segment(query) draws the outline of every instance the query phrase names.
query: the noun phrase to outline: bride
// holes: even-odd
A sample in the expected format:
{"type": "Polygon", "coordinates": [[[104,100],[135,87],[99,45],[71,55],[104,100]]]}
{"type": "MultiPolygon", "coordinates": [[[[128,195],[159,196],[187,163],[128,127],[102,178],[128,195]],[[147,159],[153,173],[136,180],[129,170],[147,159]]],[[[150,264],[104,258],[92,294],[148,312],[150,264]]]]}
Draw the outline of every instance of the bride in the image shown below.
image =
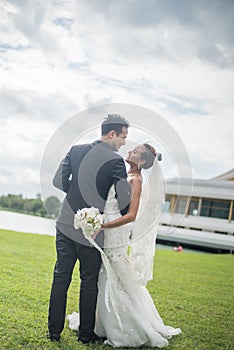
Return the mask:
{"type": "MultiPolygon", "coordinates": [[[[155,149],[150,144],[140,144],[132,151],[130,151],[126,160],[130,166],[128,177],[132,191],[132,195],[128,213],[121,217],[113,186],[110,190],[105,208],[104,239],[104,251],[91,239],[92,243],[101,253],[103,263],[99,275],[95,331],[98,336],[106,338],[105,344],[115,347],[131,347],[136,348],[141,346],[162,348],[168,346],[168,340],[174,335],[179,334],[182,330],[164,324],[146,287],[146,282],[152,278],[152,271],[158,220],[162,209],[162,204],[164,199],[162,182],[160,178],[160,170],[155,149]],[[142,169],[150,169],[151,173],[148,178],[148,183],[143,186],[142,169]]],[[[78,330],[79,318],[77,312],[67,316],[70,328],[78,330]]]]}

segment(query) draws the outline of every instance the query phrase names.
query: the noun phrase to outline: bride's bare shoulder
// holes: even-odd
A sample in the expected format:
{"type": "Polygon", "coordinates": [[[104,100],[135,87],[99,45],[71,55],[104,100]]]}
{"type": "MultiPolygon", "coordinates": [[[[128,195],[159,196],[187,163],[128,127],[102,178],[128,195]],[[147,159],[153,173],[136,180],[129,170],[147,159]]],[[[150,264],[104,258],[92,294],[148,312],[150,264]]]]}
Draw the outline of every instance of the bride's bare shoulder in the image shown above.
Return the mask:
{"type": "Polygon", "coordinates": [[[128,177],[128,181],[132,184],[130,185],[138,186],[142,186],[142,182],[143,180],[141,174],[130,174],[128,177]]]}

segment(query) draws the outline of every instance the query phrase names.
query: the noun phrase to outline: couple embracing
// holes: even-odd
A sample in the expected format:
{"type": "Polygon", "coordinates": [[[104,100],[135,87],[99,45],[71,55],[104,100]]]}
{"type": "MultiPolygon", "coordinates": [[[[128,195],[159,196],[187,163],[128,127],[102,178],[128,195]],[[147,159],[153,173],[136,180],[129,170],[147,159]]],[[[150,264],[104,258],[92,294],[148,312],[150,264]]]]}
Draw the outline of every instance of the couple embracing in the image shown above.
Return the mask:
{"type": "Polygon", "coordinates": [[[148,144],[140,144],[128,153],[126,161],[130,167],[127,175],[124,160],[117,153],[127,137],[129,124],[125,118],[115,114],[109,114],[101,126],[101,139],[92,143],[73,146],[61,163],[55,175],[53,182],[56,187],[67,193],[63,203],[59,217],[56,224],[56,239],[57,259],[54,269],[54,274],[50,298],[48,322],[48,339],[58,341],[64,326],[66,310],[67,293],[71,280],[74,267],[78,258],[81,279],[80,288],[79,314],[74,313],[68,317],[71,328],[78,330],[78,340],[84,344],[102,341],[113,347],[131,347],[135,348],[143,346],[163,348],[168,345],[168,340],[174,335],[180,333],[181,329],[165,326],[145,285],[152,275],[152,268],[155,243],[155,226],[149,227],[155,220],[161,208],[160,195],[157,191],[158,171],[158,156],[154,148],[148,144]],[[74,227],[74,214],[81,208],[93,207],[98,208],[100,212],[105,214],[105,221],[100,232],[95,237],[95,248],[84,236],[81,229],[77,231],[74,227]],[[142,169],[150,169],[151,173],[149,179],[149,194],[145,196],[142,189],[142,169]],[[130,237],[133,242],[130,253],[128,247],[130,237]],[[140,207],[143,208],[144,215],[139,215],[140,207]]]}

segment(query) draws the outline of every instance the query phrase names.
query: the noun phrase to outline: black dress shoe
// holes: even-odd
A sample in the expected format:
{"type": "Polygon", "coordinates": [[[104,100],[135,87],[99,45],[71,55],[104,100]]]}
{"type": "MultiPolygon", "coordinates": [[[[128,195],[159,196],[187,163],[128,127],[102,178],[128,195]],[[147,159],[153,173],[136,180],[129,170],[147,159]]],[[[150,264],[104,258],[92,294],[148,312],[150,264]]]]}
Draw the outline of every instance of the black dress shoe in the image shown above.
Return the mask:
{"type": "Polygon", "coordinates": [[[82,342],[84,344],[93,343],[100,342],[98,343],[103,343],[107,338],[100,337],[95,334],[92,337],[88,338],[82,338],[78,337],[78,341],[82,342]]]}
{"type": "Polygon", "coordinates": [[[47,333],[46,337],[52,341],[60,341],[60,334],[57,334],[47,333]]]}

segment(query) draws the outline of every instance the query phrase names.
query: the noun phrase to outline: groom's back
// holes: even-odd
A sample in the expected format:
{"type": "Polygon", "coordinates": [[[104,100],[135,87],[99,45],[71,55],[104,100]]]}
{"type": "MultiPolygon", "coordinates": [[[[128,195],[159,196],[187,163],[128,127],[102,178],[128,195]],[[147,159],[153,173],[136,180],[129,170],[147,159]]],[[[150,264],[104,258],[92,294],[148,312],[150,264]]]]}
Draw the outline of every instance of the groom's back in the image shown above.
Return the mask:
{"type": "Polygon", "coordinates": [[[123,169],[123,175],[126,179],[126,172],[124,168],[124,163],[121,157],[112,151],[110,147],[104,142],[99,142],[97,141],[91,144],[74,146],[71,151],[70,157],[71,161],[72,177],[69,189],[67,194],[67,198],[73,210],[75,211],[80,208],[93,206],[99,208],[100,212],[104,210],[105,202],[107,198],[108,192],[112,184],[117,182],[116,171],[119,167],[123,169]]]}
{"type": "Polygon", "coordinates": [[[60,231],[79,242],[84,244],[84,238],[81,232],[74,229],[73,223],[75,212],[79,209],[92,206],[97,208],[103,212],[109,189],[113,183],[118,191],[116,196],[118,200],[120,209],[123,215],[127,212],[130,196],[130,192],[126,177],[126,171],[123,159],[118,154],[114,152],[106,142],[97,141],[88,144],[73,146],[64,161],[64,167],[60,166],[61,179],[61,183],[68,181],[68,175],[72,177],[63,189],[67,194],[64,200],[56,226],[60,231]]]}

